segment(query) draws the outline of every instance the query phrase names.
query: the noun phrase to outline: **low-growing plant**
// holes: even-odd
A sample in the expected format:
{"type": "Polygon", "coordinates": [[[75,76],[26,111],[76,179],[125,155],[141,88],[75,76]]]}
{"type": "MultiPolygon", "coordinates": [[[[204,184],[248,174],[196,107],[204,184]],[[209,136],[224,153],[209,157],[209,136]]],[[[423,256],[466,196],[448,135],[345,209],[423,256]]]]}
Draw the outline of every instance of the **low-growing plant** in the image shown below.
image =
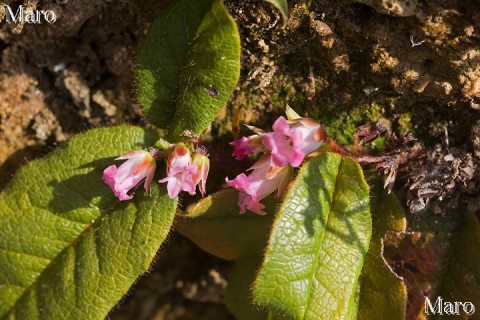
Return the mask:
{"type": "MultiPolygon", "coordinates": [[[[162,13],[152,25],[138,54],[136,72],[139,104],[148,122],[164,131],[127,126],[94,129],[78,135],[43,159],[30,162],[19,171],[0,196],[0,317],[7,319],[102,319],[147,269],[172,227],[206,251],[223,259],[234,261],[227,290],[226,305],[238,319],[404,319],[407,297],[406,285],[385,261],[383,249],[386,233],[403,234],[406,228],[406,219],[401,205],[391,192],[403,148],[394,148],[377,157],[369,155],[359,146],[385,133],[381,125],[364,126],[357,132],[355,145],[349,148],[339,147],[318,121],[303,117],[286,105],[286,115],[277,118],[270,129],[248,126],[252,134],[232,141],[234,158],[256,160],[249,170],[236,176],[222,177],[226,184],[211,187],[215,192],[207,194],[208,175],[216,175],[215,166],[202,142],[202,134],[227,102],[237,83],[240,73],[240,42],[236,24],[220,0],[178,0],[162,13]],[[198,189],[203,198],[183,212],[179,194],[195,195],[198,189]],[[370,172],[362,170],[361,164],[374,164],[387,176],[385,185],[370,172]]],[[[458,245],[478,244],[478,223],[473,215],[463,212],[459,217],[458,245]]],[[[453,269],[464,267],[478,282],[479,274],[463,254],[448,265],[453,269]]],[[[285,23],[288,13],[286,1],[270,1],[280,10],[285,23]]],[[[452,284],[444,283],[440,292],[447,292],[452,284]]],[[[464,297],[451,289],[453,297],[464,297]]]]}

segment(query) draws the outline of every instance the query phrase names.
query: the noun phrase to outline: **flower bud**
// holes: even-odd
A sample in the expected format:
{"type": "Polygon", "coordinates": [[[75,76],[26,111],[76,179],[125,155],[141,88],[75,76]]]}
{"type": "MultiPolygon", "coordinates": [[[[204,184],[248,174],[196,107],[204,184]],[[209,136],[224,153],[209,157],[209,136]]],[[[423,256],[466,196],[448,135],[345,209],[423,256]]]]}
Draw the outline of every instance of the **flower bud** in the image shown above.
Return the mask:
{"type": "Polygon", "coordinates": [[[257,152],[264,148],[262,142],[263,138],[263,134],[257,134],[246,137],[243,137],[237,140],[230,142],[229,144],[235,147],[233,155],[237,160],[241,160],[246,156],[255,152],[257,152]]]}
{"type": "Polygon", "coordinates": [[[208,177],[209,170],[210,164],[209,159],[205,152],[202,150],[197,150],[197,152],[193,157],[193,164],[196,165],[198,169],[196,174],[193,178],[193,182],[194,184],[199,186],[199,189],[202,195],[204,196],[206,192],[206,181],[208,177]]]}

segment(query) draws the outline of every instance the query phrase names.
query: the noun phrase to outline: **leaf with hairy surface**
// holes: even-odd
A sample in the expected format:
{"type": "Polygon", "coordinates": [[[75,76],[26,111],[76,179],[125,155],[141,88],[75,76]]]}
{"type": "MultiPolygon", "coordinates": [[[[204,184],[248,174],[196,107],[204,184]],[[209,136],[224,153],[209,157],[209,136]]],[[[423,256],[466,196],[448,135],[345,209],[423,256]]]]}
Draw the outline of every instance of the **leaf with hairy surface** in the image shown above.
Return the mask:
{"type": "Polygon", "coordinates": [[[0,318],[13,319],[102,319],[129,289],[138,276],[146,271],[159,247],[169,232],[175,213],[176,201],[169,198],[164,187],[152,184],[151,196],[145,195],[140,188],[132,201],[119,202],[102,179],[102,172],[119,155],[128,151],[155,145],[158,139],[154,134],[137,127],[115,127],[92,130],[75,136],[65,145],[43,159],[31,162],[19,171],[0,196],[0,318]]]}
{"type": "Polygon", "coordinates": [[[350,158],[343,159],[339,154],[327,153],[315,158],[303,166],[285,198],[273,226],[263,263],[254,285],[254,300],[261,306],[267,307],[296,319],[350,319],[356,312],[355,291],[365,255],[368,249],[372,225],[369,204],[369,189],[359,164],[350,158]]]}
{"type": "Polygon", "coordinates": [[[240,70],[240,43],[238,31],[235,23],[224,7],[222,0],[179,0],[161,14],[149,29],[146,39],[138,54],[136,71],[137,77],[137,97],[146,118],[158,127],[168,129],[168,139],[172,142],[185,140],[184,131],[198,135],[208,126],[228,100],[239,78],[240,70]]]}
{"type": "Polygon", "coordinates": [[[240,320],[257,320],[267,319],[267,313],[254,306],[251,300],[251,286],[261,262],[273,219],[273,213],[279,201],[270,196],[263,201],[266,207],[267,216],[261,216],[248,212],[242,215],[237,204],[238,192],[232,189],[223,190],[203,199],[190,208],[186,215],[179,215],[174,228],[187,237],[204,250],[223,259],[235,261],[229,276],[229,282],[226,293],[226,304],[229,310],[240,320]]]}
{"type": "Polygon", "coordinates": [[[370,242],[369,250],[366,256],[359,283],[359,302],[357,320],[384,320],[386,314],[390,320],[405,320],[407,296],[407,289],[402,279],[394,273],[386,261],[383,256],[384,244],[384,238],[387,233],[395,232],[400,233],[405,232],[406,226],[406,218],[402,207],[394,194],[390,194],[383,187],[383,182],[377,178],[373,178],[370,183],[373,187],[370,193],[371,197],[371,209],[373,224],[372,238],[370,242]]]}

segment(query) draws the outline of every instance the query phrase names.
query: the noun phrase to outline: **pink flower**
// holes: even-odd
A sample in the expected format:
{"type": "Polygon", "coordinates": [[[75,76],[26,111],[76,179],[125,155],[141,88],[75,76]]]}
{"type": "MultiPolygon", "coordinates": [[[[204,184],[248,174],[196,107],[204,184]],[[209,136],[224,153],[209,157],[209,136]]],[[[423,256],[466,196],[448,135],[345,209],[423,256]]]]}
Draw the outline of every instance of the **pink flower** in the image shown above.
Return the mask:
{"type": "Polygon", "coordinates": [[[263,134],[257,134],[247,137],[243,137],[237,140],[230,142],[229,144],[235,147],[233,155],[237,160],[241,160],[246,156],[255,152],[260,151],[263,147],[262,142],[263,138],[263,134]]]}
{"type": "Polygon", "coordinates": [[[267,149],[271,151],[272,162],[273,166],[278,166],[282,167],[289,164],[293,167],[298,167],[303,161],[308,154],[318,149],[323,144],[326,134],[321,124],[316,122],[311,119],[303,118],[288,121],[283,117],[279,117],[275,122],[273,126],[273,132],[265,134],[263,143],[267,149]]]}
{"type": "Polygon", "coordinates": [[[167,162],[167,177],[158,181],[162,183],[168,182],[167,185],[168,194],[171,199],[177,197],[182,190],[191,194],[195,194],[196,183],[194,182],[194,178],[197,174],[198,166],[192,163],[192,159],[189,151],[187,147],[183,145],[177,145],[169,155],[167,162]]]}
{"type": "Polygon", "coordinates": [[[201,194],[205,196],[206,190],[206,181],[208,176],[210,164],[209,159],[206,153],[203,149],[197,149],[197,153],[193,157],[193,162],[198,168],[196,175],[195,174],[193,178],[193,182],[196,186],[198,184],[201,194]]]}
{"type": "Polygon", "coordinates": [[[115,165],[111,165],[104,170],[102,178],[112,190],[119,200],[129,200],[133,198],[133,195],[129,195],[128,192],[145,180],[144,186],[147,193],[149,193],[151,183],[153,179],[156,167],[156,162],[152,154],[146,151],[129,151],[114,160],[120,160],[129,159],[117,168],[115,165]]]}
{"type": "Polygon", "coordinates": [[[240,207],[240,212],[244,213],[247,209],[261,215],[267,214],[263,211],[264,207],[260,202],[265,197],[277,190],[278,194],[282,194],[287,187],[293,172],[293,168],[301,165],[307,155],[317,150],[323,143],[327,136],[322,125],[308,118],[301,118],[294,110],[287,106],[286,114],[289,120],[279,116],[273,126],[273,132],[266,133],[256,128],[250,127],[257,135],[239,139],[229,144],[236,146],[233,155],[240,159],[251,153],[261,151],[266,153],[248,170],[254,170],[248,175],[240,174],[233,180],[225,179],[228,185],[240,191],[238,203],[240,207]]]}
{"type": "Polygon", "coordinates": [[[261,200],[276,190],[280,196],[285,190],[290,180],[292,173],[292,169],[290,166],[282,167],[271,167],[271,160],[269,155],[265,155],[256,162],[249,170],[254,170],[247,176],[242,173],[232,180],[225,178],[228,185],[240,191],[238,203],[240,209],[240,213],[244,213],[247,209],[260,215],[264,215],[267,213],[262,210],[265,206],[260,203],[261,200]]]}

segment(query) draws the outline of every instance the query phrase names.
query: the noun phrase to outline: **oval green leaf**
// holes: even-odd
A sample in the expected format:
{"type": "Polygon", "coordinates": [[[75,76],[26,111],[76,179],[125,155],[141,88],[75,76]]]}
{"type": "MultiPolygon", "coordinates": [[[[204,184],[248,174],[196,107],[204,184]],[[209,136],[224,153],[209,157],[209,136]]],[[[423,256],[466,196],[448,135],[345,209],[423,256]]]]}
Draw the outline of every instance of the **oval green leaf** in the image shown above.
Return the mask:
{"type": "Polygon", "coordinates": [[[357,320],[383,320],[387,314],[389,320],[404,320],[406,315],[407,293],[407,289],[402,279],[394,273],[384,258],[384,239],[388,232],[405,232],[406,226],[406,220],[403,208],[394,194],[390,194],[383,187],[383,183],[379,178],[374,178],[368,181],[373,185],[371,192],[371,209],[373,224],[372,238],[369,249],[367,253],[359,282],[360,287],[357,320]]]}
{"type": "Polygon", "coordinates": [[[369,187],[365,181],[360,166],[350,158],[343,159],[339,154],[326,153],[319,156],[303,166],[286,196],[275,221],[263,262],[254,286],[254,299],[260,306],[265,306],[296,319],[344,319],[352,317],[356,312],[355,293],[358,279],[369,244],[372,225],[369,206],[369,187]]]}
{"type": "Polygon", "coordinates": [[[262,201],[266,206],[265,210],[269,215],[261,216],[248,212],[240,215],[238,204],[238,191],[231,189],[225,189],[203,199],[191,207],[186,215],[182,215],[177,218],[175,225],[175,229],[188,238],[204,250],[214,255],[227,260],[235,260],[230,273],[228,285],[226,292],[226,307],[240,320],[262,320],[267,319],[267,313],[258,309],[252,302],[251,286],[257,271],[262,261],[263,253],[274,217],[273,213],[279,202],[271,196],[262,201]]]}
{"type": "Polygon", "coordinates": [[[228,100],[239,78],[240,70],[240,43],[238,31],[235,23],[224,7],[222,0],[180,0],[159,16],[150,28],[145,41],[141,48],[137,58],[137,98],[147,119],[159,127],[168,129],[168,137],[171,142],[185,140],[184,131],[198,135],[208,126],[228,100]]]}
{"type": "MultiPolygon", "coordinates": [[[[254,282],[257,271],[261,266],[263,254],[260,252],[255,255],[245,256],[235,262],[230,271],[228,281],[228,286],[226,290],[225,302],[228,309],[235,317],[238,320],[265,320],[270,319],[268,312],[255,306],[252,300],[252,283],[254,282]]],[[[266,246],[266,241],[262,243],[266,246]]]]}
{"type": "Polygon", "coordinates": [[[66,144],[43,159],[31,162],[21,169],[0,196],[0,302],[0,318],[13,319],[103,319],[128,290],[138,276],[147,270],[156,252],[168,233],[175,214],[176,201],[169,199],[164,186],[158,187],[156,183],[152,184],[151,196],[145,195],[140,187],[132,201],[117,201],[110,189],[102,180],[102,172],[109,165],[114,163],[113,159],[126,151],[153,146],[157,140],[156,136],[140,128],[130,127],[96,129],[76,136],[66,144]]]}
{"type": "MultiPolygon", "coordinates": [[[[186,214],[178,216],[175,225],[175,229],[188,238],[205,251],[211,254],[226,260],[236,260],[243,256],[257,253],[263,251],[269,232],[272,221],[272,215],[265,216],[261,216],[248,212],[244,214],[239,214],[238,199],[238,191],[231,189],[226,189],[213,194],[203,199],[191,207],[186,214]]],[[[266,207],[265,211],[273,213],[275,206],[279,203],[273,197],[269,197],[263,201],[266,207]]]]}

